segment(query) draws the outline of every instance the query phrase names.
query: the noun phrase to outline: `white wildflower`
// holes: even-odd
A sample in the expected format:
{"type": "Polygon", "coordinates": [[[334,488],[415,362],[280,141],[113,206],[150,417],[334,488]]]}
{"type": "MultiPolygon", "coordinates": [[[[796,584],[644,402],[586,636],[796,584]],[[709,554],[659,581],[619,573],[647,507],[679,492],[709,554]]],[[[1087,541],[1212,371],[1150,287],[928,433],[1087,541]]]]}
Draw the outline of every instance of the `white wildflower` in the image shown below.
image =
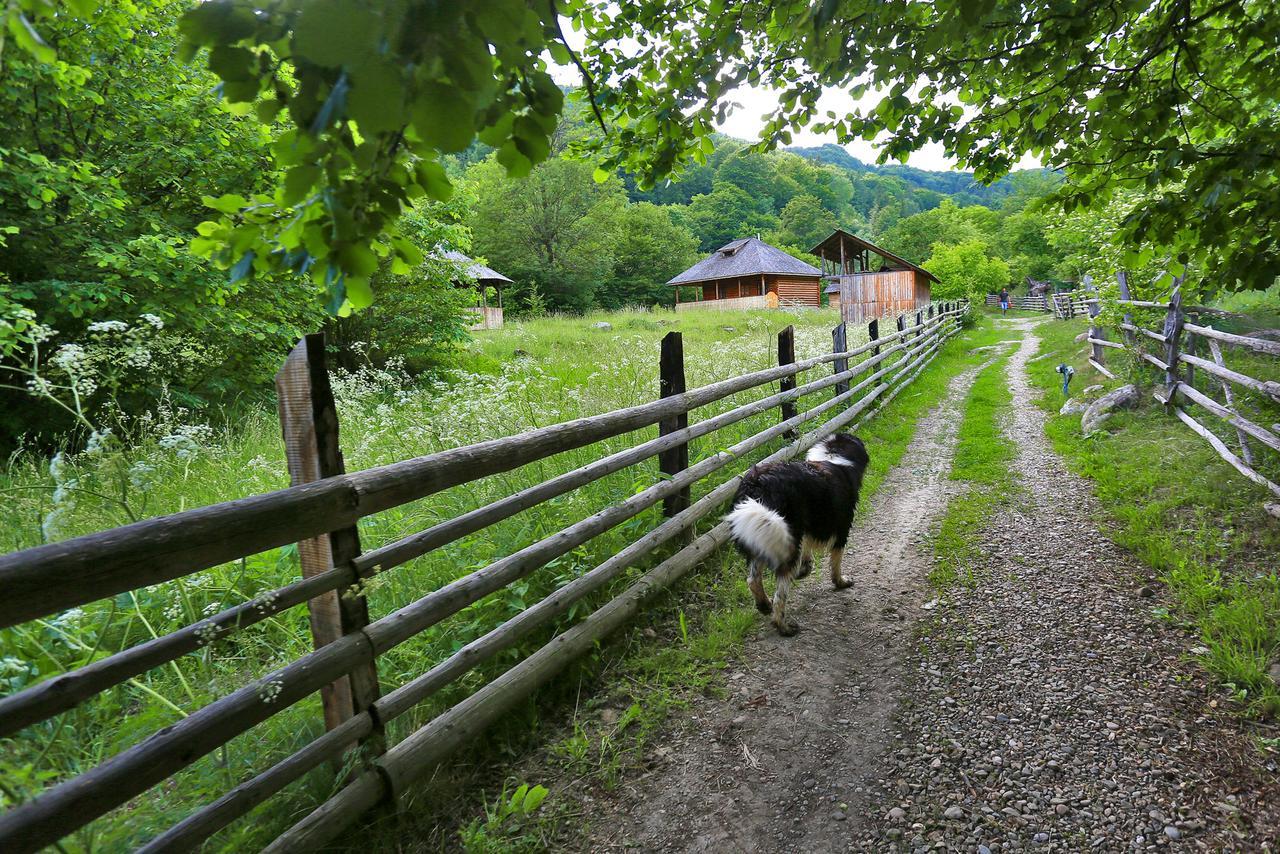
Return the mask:
{"type": "Polygon", "coordinates": [[[150,325],[153,328],[157,330],[163,329],[164,323],[160,317],[154,314],[148,313],[144,313],[139,316],[139,319],[150,325]]]}
{"type": "Polygon", "coordinates": [[[125,322],[117,320],[109,320],[105,321],[100,321],[89,324],[87,332],[104,334],[107,333],[122,333],[128,331],[129,325],[125,322]]]}
{"type": "Polygon", "coordinates": [[[89,354],[80,344],[69,343],[60,346],[50,358],[50,363],[69,374],[76,373],[88,365],[89,354]]]}

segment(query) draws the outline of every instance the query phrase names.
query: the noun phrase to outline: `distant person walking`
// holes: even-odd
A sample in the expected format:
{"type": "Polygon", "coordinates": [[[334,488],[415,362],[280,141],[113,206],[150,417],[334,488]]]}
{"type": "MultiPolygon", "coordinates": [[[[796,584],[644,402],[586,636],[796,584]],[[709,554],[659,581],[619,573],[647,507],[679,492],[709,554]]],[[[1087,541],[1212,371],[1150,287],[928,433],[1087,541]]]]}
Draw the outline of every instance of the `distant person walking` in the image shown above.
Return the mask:
{"type": "Polygon", "coordinates": [[[1009,306],[1009,293],[1006,287],[1001,289],[999,297],[1000,306],[1003,314],[1007,313],[1009,306]]]}

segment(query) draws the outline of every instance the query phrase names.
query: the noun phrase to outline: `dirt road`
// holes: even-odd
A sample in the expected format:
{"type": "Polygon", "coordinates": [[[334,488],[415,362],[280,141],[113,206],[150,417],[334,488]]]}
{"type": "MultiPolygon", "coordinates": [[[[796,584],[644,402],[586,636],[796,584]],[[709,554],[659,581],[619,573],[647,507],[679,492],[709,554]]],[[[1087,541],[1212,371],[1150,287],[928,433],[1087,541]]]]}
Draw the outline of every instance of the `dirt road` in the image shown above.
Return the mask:
{"type": "Polygon", "coordinates": [[[1195,641],[1152,616],[1161,594],[1147,569],[1101,536],[1089,483],[1069,474],[1047,444],[1025,368],[1036,347],[1033,322],[1009,321],[1024,335],[1007,368],[1015,402],[1007,433],[1020,449],[1015,465],[1021,488],[1008,518],[994,520],[986,538],[986,561],[973,588],[958,586],[939,596],[925,583],[932,561],[925,538],[959,488],[948,476],[960,411],[978,368],[957,376],[941,404],[923,420],[903,463],[887,478],[851,537],[844,573],[856,586],[837,594],[818,570],[792,594],[801,635],[785,640],[763,627],[725,674],[729,700],[702,697],[662,741],[656,768],[595,801],[584,850],[807,852],[957,849],[970,851],[1273,850],[1280,830],[1280,784],[1233,717],[1216,709],[1187,653],[1195,641]]]}

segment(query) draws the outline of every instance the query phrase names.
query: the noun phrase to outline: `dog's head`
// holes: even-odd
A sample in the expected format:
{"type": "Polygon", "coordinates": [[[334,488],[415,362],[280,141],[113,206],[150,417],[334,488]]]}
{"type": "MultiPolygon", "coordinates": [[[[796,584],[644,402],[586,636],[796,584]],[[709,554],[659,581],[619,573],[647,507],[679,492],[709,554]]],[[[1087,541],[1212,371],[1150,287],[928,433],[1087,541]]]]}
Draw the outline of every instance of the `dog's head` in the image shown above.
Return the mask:
{"type": "Polygon", "coordinates": [[[837,465],[851,466],[860,473],[865,469],[869,462],[869,455],[862,440],[852,435],[836,433],[811,448],[805,458],[812,462],[826,462],[837,465]]]}

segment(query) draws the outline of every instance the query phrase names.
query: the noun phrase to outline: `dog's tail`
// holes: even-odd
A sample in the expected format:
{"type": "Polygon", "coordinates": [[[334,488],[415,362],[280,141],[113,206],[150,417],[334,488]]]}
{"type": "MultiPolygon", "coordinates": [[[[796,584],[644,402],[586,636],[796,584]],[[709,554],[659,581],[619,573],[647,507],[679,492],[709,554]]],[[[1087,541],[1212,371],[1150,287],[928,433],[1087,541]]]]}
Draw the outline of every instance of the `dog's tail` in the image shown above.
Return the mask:
{"type": "Polygon", "coordinates": [[[781,515],[753,498],[747,498],[734,506],[730,513],[725,517],[729,523],[733,539],[749,557],[762,561],[775,571],[786,564],[793,554],[795,547],[795,542],[787,524],[781,515]]]}

